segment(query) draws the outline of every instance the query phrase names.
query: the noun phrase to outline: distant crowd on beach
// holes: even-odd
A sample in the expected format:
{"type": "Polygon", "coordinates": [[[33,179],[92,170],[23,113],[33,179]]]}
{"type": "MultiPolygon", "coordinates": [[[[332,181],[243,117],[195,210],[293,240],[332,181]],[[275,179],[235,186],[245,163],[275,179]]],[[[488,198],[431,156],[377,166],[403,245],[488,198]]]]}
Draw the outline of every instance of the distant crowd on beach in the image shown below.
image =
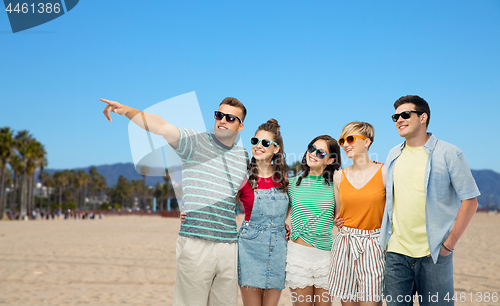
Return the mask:
{"type": "Polygon", "coordinates": [[[65,212],[61,213],[61,210],[34,210],[25,215],[21,217],[19,212],[10,210],[6,211],[6,215],[9,220],[18,220],[21,218],[25,220],[51,220],[63,218],[64,220],[71,219],[102,219],[103,216],[102,213],[95,214],[93,211],[73,211],[69,209],[65,212]]]}

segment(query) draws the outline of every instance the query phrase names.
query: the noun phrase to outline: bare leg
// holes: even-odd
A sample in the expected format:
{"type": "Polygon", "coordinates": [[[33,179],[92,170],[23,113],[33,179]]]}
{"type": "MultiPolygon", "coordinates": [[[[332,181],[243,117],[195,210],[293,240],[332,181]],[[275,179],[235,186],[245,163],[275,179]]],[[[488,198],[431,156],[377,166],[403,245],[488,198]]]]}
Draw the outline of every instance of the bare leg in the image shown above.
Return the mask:
{"type": "Polygon", "coordinates": [[[362,306],[382,306],[382,302],[381,301],[377,302],[370,301],[372,302],[359,302],[359,305],[362,306]]]}
{"type": "Polygon", "coordinates": [[[382,302],[355,302],[351,300],[347,301],[341,301],[342,306],[382,306],[382,302]]]}
{"type": "Polygon", "coordinates": [[[299,288],[293,289],[290,288],[291,294],[291,298],[293,306],[313,306],[314,296],[313,298],[314,291],[314,287],[312,286],[308,286],[303,289],[299,288]]]}
{"type": "Polygon", "coordinates": [[[264,289],[256,288],[245,286],[240,286],[240,290],[242,295],[242,299],[244,306],[277,306],[279,302],[281,295],[281,290],[275,289],[264,289]]]}
{"type": "Polygon", "coordinates": [[[313,291],[314,297],[314,305],[317,306],[331,306],[332,304],[331,300],[331,296],[329,295],[328,290],[326,290],[322,288],[318,288],[314,287],[314,293],[313,291]]]}
{"type": "Polygon", "coordinates": [[[243,305],[246,306],[261,306],[262,304],[262,291],[261,289],[247,286],[240,286],[240,289],[242,297],[243,305]]]}
{"type": "Polygon", "coordinates": [[[281,291],[283,290],[273,289],[265,289],[267,290],[263,290],[262,305],[265,306],[277,306],[279,302],[281,295],[281,291]]]}

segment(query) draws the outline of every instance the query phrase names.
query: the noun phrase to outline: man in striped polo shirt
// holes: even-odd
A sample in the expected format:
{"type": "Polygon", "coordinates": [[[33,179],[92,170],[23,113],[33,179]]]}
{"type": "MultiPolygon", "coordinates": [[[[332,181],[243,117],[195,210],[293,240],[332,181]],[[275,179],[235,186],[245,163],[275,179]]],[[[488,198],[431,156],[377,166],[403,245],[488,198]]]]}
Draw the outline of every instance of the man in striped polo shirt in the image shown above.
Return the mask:
{"type": "Polygon", "coordinates": [[[244,126],[243,121],[246,115],[246,109],[242,103],[234,98],[225,98],[215,113],[214,134],[203,133],[190,129],[179,129],[156,115],[144,113],[118,102],[100,99],[108,104],[103,112],[110,122],[110,113],[114,112],[127,117],[140,127],[164,138],[175,150],[183,162],[182,173],[184,208],[187,216],[180,229],[176,247],[177,271],[173,305],[191,306],[202,305],[236,305],[238,288],[237,279],[237,226],[235,218],[235,206],[236,196],[247,175],[248,154],[245,149],[235,144],[235,139],[244,126]]]}

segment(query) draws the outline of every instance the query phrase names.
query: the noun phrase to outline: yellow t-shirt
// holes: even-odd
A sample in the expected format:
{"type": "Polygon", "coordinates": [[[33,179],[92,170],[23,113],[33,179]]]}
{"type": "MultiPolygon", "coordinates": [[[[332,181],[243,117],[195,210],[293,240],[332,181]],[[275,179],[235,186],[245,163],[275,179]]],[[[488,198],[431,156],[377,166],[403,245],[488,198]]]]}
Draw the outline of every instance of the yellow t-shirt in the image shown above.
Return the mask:
{"type": "Polygon", "coordinates": [[[394,193],[392,234],[388,244],[388,251],[397,253],[417,258],[426,256],[430,254],[427,237],[426,228],[425,205],[425,170],[428,158],[428,153],[421,147],[410,147],[406,145],[401,154],[396,160],[393,174],[394,176],[394,193]]]}

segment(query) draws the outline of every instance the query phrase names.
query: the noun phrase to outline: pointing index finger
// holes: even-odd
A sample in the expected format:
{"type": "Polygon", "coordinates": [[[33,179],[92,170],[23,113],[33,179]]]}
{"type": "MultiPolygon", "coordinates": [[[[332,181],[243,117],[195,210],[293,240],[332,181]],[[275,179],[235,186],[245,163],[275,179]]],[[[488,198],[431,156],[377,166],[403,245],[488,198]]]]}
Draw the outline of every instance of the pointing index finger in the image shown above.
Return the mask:
{"type": "Polygon", "coordinates": [[[102,99],[102,98],[99,100],[105,103],[111,104],[112,103],[116,101],[106,100],[108,99],[102,99]]]}

